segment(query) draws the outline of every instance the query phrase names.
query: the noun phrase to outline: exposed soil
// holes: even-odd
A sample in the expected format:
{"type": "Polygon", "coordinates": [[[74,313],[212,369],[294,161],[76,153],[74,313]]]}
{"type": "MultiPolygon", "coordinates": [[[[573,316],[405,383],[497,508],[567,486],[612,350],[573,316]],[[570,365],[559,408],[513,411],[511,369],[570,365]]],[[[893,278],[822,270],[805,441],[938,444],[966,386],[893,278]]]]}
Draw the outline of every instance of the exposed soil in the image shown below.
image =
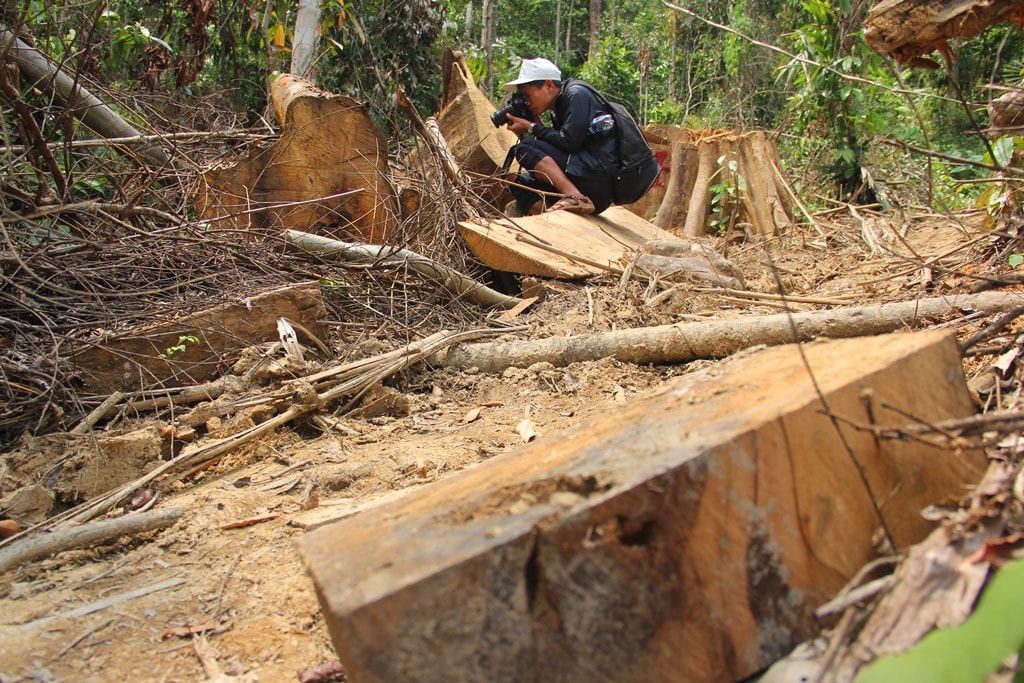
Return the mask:
{"type": "MultiPolygon", "coordinates": [[[[713,358],[678,366],[641,367],[607,359],[557,368],[545,363],[496,375],[416,366],[386,381],[384,409],[335,417],[335,429],[307,422],[281,429],[222,458],[215,467],[184,479],[158,499],[157,507],[183,507],[184,517],[167,529],[28,563],[0,577],[0,681],[204,681],[223,670],[223,680],[295,681],[299,671],[336,659],[314,592],[293,544],[307,529],[424,484],[588,419],[678,375],[709,367],[713,358]],[[221,525],[272,514],[266,521],[227,530],[221,525]],[[536,434],[529,438],[527,419],[536,434]]],[[[751,291],[775,293],[777,277],[789,294],[863,304],[966,291],[970,281],[961,273],[983,271],[994,251],[963,223],[935,219],[900,222],[875,216],[869,229],[859,221],[829,224],[827,238],[809,229],[760,248],[741,243],[714,245],[738,267],[751,291]],[[914,261],[945,254],[927,280],[914,261]]],[[[583,283],[547,283],[547,298],[518,319],[529,328],[506,336],[539,338],[718,317],[778,313],[780,302],[743,299],[691,281],[653,308],[643,304],[658,291],[636,280],[624,284],[610,276],[583,283]]],[[[0,498],[38,480],[56,456],[88,452],[95,436],[163,428],[170,416],[162,414],[127,420],[87,436],[39,438],[0,458],[0,498]]],[[[111,487],[116,473],[81,464],[40,482],[65,498],[111,487]]],[[[212,439],[251,424],[251,414],[207,423],[202,439],[212,439]]],[[[348,360],[395,348],[389,339],[341,351],[348,360]]],[[[161,459],[151,443],[136,453],[141,470],[161,459]]],[[[981,376],[993,357],[971,359],[968,377],[981,376]]],[[[975,320],[957,326],[962,336],[977,332],[987,320],[975,320]]],[[[823,304],[790,303],[795,310],[821,309],[823,304]]]]}

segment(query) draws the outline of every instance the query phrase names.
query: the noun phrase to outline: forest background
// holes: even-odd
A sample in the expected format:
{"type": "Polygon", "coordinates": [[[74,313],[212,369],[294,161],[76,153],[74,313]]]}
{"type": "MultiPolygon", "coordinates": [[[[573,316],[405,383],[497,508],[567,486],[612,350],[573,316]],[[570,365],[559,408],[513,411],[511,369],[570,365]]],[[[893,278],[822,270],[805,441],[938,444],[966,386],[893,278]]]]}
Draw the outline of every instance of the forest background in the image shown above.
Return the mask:
{"type": "MultiPolygon", "coordinates": [[[[326,90],[368,100],[374,117],[399,146],[412,130],[395,103],[399,84],[425,117],[437,112],[441,88],[441,54],[446,45],[462,50],[480,85],[497,105],[505,98],[499,84],[514,77],[523,58],[545,56],[557,62],[566,76],[585,78],[608,95],[625,103],[642,121],[691,127],[770,130],[797,191],[812,208],[836,200],[953,210],[982,202],[1006,207],[1006,188],[983,183],[993,169],[1008,163],[1020,138],[1006,137],[995,144],[984,135],[987,101],[1024,81],[1024,41],[1016,25],[994,26],[975,39],[953,46],[950,62],[906,70],[866,46],[862,31],[868,0],[738,0],[728,3],[700,0],[679,6],[652,0],[458,0],[316,0],[121,2],[43,3],[6,1],[4,25],[31,36],[36,47],[121,103],[121,114],[165,130],[254,124],[268,119],[267,84],[274,74],[289,71],[296,42],[296,19],[304,8],[317,10],[318,38],[312,77],[326,90]],[[239,115],[226,124],[225,110],[239,115]]],[[[56,142],[66,135],[67,120],[42,120],[44,138],[56,142]]],[[[92,184],[88,193],[112,191],[92,184]]]]}

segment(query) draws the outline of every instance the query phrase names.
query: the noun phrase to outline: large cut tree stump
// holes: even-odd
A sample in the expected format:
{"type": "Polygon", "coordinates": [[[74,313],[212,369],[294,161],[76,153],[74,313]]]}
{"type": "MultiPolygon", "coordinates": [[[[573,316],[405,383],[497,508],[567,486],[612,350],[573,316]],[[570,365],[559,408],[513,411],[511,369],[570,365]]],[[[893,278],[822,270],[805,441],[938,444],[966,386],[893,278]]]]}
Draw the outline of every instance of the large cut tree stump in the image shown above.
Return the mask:
{"type": "MultiPolygon", "coordinates": [[[[503,126],[495,128],[489,116],[497,110],[483,92],[478,88],[461,52],[446,48],[442,56],[443,88],[440,111],[435,117],[440,134],[463,172],[469,175],[472,181],[471,190],[484,200],[500,208],[513,198],[497,177],[510,148],[519,142],[517,136],[503,126]]],[[[417,166],[416,157],[424,153],[424,149],[417,149],[410,161],[411,166],[417,166]]]]}
{"type": "Polygon", "coordinates": [[[949,55],[948,41],[953,38],[966,39],[974,37],[990,25],[1005,22],[1021,23],[1024,18],[1024,3],[1019,0],[882,0],[872,6],[865,21],[865,41],[877,52],[891,56],[902,63],[935,67],[939,65],[920,60],[921,56],[937,51],[949,55]]]}
{"type": "Polygon", "coordinates": [[[872,537],[883,523],[900,548],[924,538],[930,526],[918,513],[923,506],[963,494],[965,484],[979,477],[985,460],[980,452],[948,453],[915,440],[881,439],[853,424],[905,425],[910,418],[927,424],[973,413],[954,336],[934,331],[810,344],[800,354],[794,346],[772,348],[684,378],[567,431],[558,433],[310,534],[299,542],[337,649],[352,683],[484,681],[491,683],[622,681],[731,683],[757,672],[818,629],[812,611],[833,596],[872,555],[872,537]]]}
{"type": "Polygon", "coordinates": [[[282,130],[280,137],[270,146],[256,149],[235,164],[211,169],[204,174],[196,203],[201,219],[220,221],[217,226],[243,230],[274,231],[294,229],[344,240],[385,243],[396,225],[397,203],[389,181],[386,138],[370,117],[366,103],[348,97],[327,93],[298,77],[286,74],[274,80],[269,96],[282,130]]]}
{"type": "Polygon", "coordinates": [[[644,132],[663,167],[662,174],[648,195],[629,208],[640,215],[653,215],[652,222],[658,227],[683,237],[697,237],[705,234],[714,222],[723,227],[749,224],[755,236],[773,236],[793,224],[791,191],[779,170],[780,160],[774,144],[760,131],[741,133],[725,130],[692,130],[669,126],[648,126],[644,132]],[[715,186],[731,188],[731,192],[715,191],[715,186]]]}

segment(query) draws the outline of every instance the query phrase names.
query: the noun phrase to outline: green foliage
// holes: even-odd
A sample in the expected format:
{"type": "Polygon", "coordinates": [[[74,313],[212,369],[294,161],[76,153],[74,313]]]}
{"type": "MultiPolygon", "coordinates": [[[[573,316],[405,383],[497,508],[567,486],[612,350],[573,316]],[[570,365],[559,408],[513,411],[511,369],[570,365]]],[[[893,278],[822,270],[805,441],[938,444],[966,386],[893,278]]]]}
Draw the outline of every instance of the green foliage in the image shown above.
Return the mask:
{"type": "Polygon", "coordinates": [[[187,344],[199,344],[200,340],[197,336],[191,335],[179,336],[178,343],[165,349],[165,351],[159,354],[159,357],[165,359],[170,359],[177,354],[187,352],[187,344]]]}
{"type": "Polygon", "coordinates": [[[856,683],[906,683],[910,681],[927,681],[931,683],[977,683],[996,670],[1007,655],[1020,651],[1024,645],[1024,620],[1019,618],[1024,608],[1024,562],[1017,561],[1001,569],[987,587],[972,615],[956,628],[929,633],[913,651],[877,660],[856,679],[856,683]]]}
{"type": "Polygon", "coordinates": [[[710,198],[709,219],[707,227],[708,231],[715,234],[723,234],[732,228],[735,215],[745,198],[746,182],[743,176],[737,172],[739,164],[736,159],[727,159],[723,156],[717,160],[718,167],[710,180],[715,181],[709,186],[710,198]]]}
{"type": "Polygon", "coordinates": [[[610,36],[601,40],[593,59],[587,62],[579,69],[578,76],[592,84],[595,88],[627,106],[633,112],[638,112],[640,108],[639,93],[639,66],[636,62],[636,51],[629,48],[620,38],[610,36]]]}

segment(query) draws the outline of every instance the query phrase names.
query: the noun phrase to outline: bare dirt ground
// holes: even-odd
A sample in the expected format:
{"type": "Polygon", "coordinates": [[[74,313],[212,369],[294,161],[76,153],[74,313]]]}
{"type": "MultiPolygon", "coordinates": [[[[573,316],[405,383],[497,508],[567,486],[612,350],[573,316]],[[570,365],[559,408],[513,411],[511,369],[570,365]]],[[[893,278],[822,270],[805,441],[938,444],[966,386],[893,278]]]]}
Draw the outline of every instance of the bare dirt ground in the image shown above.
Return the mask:
{"type": "MultiPolygon", "coordinates": [[[[183,517],[170,528],[26,563],[0,577],[0,681],[300,681],[299,672],[336,659],[310,582],[293,544],[309,528],[521,446],[527,437],[524,421],[531,421],[536,440],[584,421],[676,376],[710,366],[714,359],[675,366],[637,366],[608,359],[558,368],[543,364],[498,375],[415,366],[387,381],[396,405],[384,414],[336,416],[337,428],[325,430],[310,422],[283,428],[224,457],[215,467],[178,482],[175,490],[162,493],[156,508],[183,507],[183,517]],[[230,523],[264,516],[267,521],[225,529],[230,523]]],[[[809,228],[763,247],[719,241],[714,245],[739,267],[751,292],[777,292],[771,265],[789,294],[860,305],[967,291],[968,279],[957,273],[985,270],[994,251],[975,228],[949,220],[899,221],[877,217],[832,224],[819,233],[809,228]],[[929,272],[912,261],[936,256],[929,272]]],[[[624,284],[611,275],[584,283],[548,283],[548,298],[518,319],[529,329],[506,336],[524,338],[570,335],[716,317],[761,315],[780,312],[780,301],[741,298],[701,283],[686,282],[652,308],[644,304],[660,291],[636,280],[624,284]]],[[[23,485],[31,461],[56,446],[42,438],[0,458],[0,497],[23,485]]],[[[166,414],[116,424],[121,432],[166,425],[166,414]]],[[[207,425],[206,440],[241,428],[242,418],[207,425]]],[[[980,375],[992,360],[970,360],[969,377],[980,375]]],[[[956,328],[963,336],[978,330],[986,321],[976,320],[956,328]]],[[[824,304],[789,303],[794,310],[820,310],[824,304]]],[[[366,349],[345,349],[351,359],[366,349]]],[[[393,348],[381,339],[380,348],[365,355],[393,348]]]]}

